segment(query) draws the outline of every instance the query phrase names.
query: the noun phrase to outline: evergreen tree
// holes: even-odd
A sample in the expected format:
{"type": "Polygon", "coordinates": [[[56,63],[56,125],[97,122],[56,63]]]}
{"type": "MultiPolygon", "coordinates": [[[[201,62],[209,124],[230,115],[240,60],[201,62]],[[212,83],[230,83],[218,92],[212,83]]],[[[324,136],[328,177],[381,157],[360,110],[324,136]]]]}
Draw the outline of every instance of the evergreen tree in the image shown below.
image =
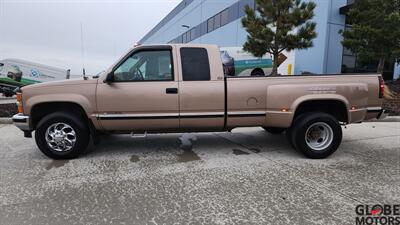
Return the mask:
{"type": "Polygon", "coordinates": [[[242,19],[242,23],[248,33],[247,40],[243,47],[247,51],[257,57],[261,57],[267,53],[273,54],[273,66],[272,75],[277,75],[278,61],[278,57],[281,52],[285,50],[290,51],[296,49],[306,49],[314,46],[312,41],[318,34],[315,32],[316,24],[310,21],[314,16],[315,3],[311,1],[306,3],[299,0],[255,0],[257,12],[248,6],[245,9],[246,16],[242,19]]]}
{"type": "Polygon", "coordinates": [[[400,0],[356,0],[354,4],[349,11],[348,16],[348,20],[352,25],[351,29],[341,30],[340,32],[344,38],[342,42],[343,46],[354,52],[361,61],[379,60],[379,64],[377,70],[378,73],[382,73],[384,69],[385,63],[389,61],[394,62],[395,59],[400,57],[400,0]]]}

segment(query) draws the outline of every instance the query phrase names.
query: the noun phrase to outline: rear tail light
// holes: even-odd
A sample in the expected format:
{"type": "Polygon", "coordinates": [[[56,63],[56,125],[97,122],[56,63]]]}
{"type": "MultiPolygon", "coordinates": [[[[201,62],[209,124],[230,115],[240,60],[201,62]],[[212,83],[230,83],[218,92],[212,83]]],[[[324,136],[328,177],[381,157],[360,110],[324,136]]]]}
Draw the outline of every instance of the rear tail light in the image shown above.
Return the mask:
{"type": "Polygon", "coordinates": [[[380,75],[379,77],[379,98],[383,98],[384,96],[385,88],[385,84],[383,79],[380,75]]]}
{"type": "Polygon", "coordinates": [[[18,111],[18,113],[24,113],[22,99],[22,93],[17,93],[16,96],[18,111]]]}

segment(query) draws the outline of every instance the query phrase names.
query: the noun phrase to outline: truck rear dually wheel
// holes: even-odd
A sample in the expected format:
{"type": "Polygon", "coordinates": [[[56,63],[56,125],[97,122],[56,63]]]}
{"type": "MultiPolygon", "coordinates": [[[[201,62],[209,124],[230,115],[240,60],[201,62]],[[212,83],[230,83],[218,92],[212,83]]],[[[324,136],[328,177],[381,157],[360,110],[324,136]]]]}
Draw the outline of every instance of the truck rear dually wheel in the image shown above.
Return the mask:
{"type": "Polygon", "coordinates": [[[90,137],[89,129],[82,119],[75,115],[64,112],[56,112],[46,116],[40,120],[35,133],[35,140],[40,150],[47,156],[54,159],[70,159],[75,158],[85,151],[89,143],[90,137]]]}
{"type": "Polygon", "coordinates": [[[306,113],[295,120],[290,136],[292,144],[295,148],[303,153],[306,157],[314,159],[320,159],[325,158],[329,156],[335,152],[338,148],[342,140],[342,130],[340,125],[336,118],[329,114],[323,113],[306,113]]]}

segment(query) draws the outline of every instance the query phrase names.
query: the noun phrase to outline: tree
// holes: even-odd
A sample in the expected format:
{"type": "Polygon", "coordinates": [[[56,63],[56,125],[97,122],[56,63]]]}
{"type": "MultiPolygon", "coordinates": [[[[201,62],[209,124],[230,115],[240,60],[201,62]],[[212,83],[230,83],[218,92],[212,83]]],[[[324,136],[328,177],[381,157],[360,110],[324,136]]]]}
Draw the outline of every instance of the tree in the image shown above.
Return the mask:
{"type": "Polygon", "coordinates": [[[248,6],[245,9],[246,16],[242,19],[242,24],[248,33],[247,40],[243,47],[247,51],[257,57],[261,57],[267,53],[273,54],[273,66],[272,75],[277,75],[278,61],[278,57],[281,52],[285,50],[290,51],[296,49],[306,49],[313,46],[312,40],[318,35],[315,31],[316,23],[310,21],[314,16],[314,9],[317,5],[313,2],[306,3],[299,0],[255,0],[256,4],[257,14],[253,9],[248,6]]]}
{"type": "Polygon", "coordinates": [[[355,53],[361,61],[368,61],[380,59],[377,69],[377,73],[382,73],[384,69],[385,63],[389,61],[393,62],[395,59],[400,57],[400,0],[356,0],[354,4],[350,9],[348,13],[348,20],[352,25],[350,29],[342,30],[340,32],[343,36],[344,40],[342,42],[343,46],[355,53]]]}

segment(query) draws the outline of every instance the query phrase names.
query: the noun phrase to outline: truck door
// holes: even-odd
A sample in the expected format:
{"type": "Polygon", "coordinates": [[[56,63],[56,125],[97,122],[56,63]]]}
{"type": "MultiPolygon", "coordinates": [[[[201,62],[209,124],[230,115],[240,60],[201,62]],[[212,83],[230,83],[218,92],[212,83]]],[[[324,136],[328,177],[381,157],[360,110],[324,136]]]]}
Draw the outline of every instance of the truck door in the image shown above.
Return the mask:
{"type": "Polygon", "coordinates": [[[222,65],[219,52],[216,48],[215,52],[208,52],[206,48],[184,47],[178,49],[181,61],[181,74],[179,82],[180,127],[182,131],[188,130],[192,131],[195,130],[199,131],[204,130],[222,130],[224,127],[224,109],[225,103],[223,74],[222,65]],[[222,74],[212,74],[220,71],[213,68],[220,68],[222,74]]]}
{"type": "Polygon", "coordinates": [[[120,130],[145,131],[170,131],[179,129],[179,113],[178,90],[178,83],[174,73],[173,56],[172,48],[169,46],[160,46],[156,47],[144,47],[136,49],[113,68],[113,81],[108,83],[99,82],[97,90],[97,97],[98,117],[104,130],[120,130]]]}

